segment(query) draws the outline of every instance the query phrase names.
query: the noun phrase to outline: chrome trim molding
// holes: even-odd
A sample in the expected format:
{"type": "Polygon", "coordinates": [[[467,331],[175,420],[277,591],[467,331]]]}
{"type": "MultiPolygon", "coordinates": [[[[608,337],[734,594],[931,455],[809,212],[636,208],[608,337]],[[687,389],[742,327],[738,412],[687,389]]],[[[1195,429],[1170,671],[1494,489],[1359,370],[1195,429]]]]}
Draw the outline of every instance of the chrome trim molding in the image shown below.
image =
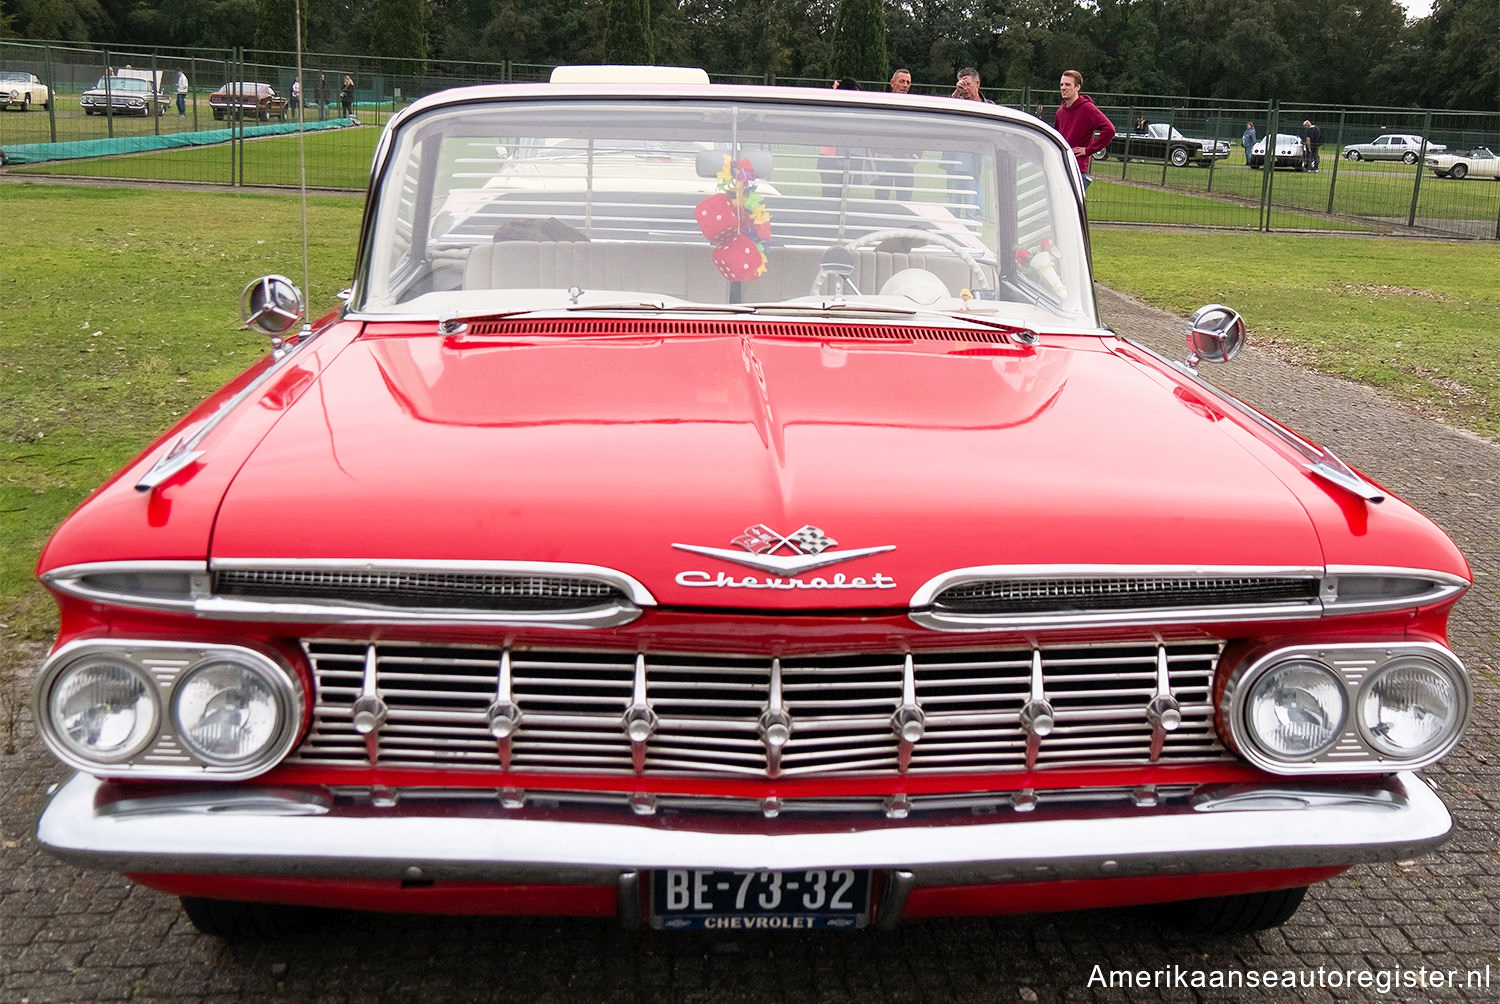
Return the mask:
{"type": "Polygon", "coordinates": [[[53,569],[42,576],[43,582],[60,593],[103,604],[188,613],[203,619],[310,623],[479,625],[591,629],[621,626],[639,618],[643,609],[657,603],[645,586],[631,576],[606,567],[578,563],[517,561],[513,562],[266,558],[229,558],[210,561],[122,561],[79,564],[53,569]],[[609,586],[627,598],[573,609],[506,610],[412,607],[331,600],[215,595],[212,576],[218,571],[251,572],[323,571],[352,574],[415,574],[570,578],[609,586]],[[103,588],[96,580],[106,576],[176,573],[184,576],[182,596],[170,596],[103,588]]]}
{"type": "Polygon", "coordinates": [[[1465,730],[1473,707],[1472,687],[1465,668],[1456,655],[1441,645],[1425,642],[1394,642],[1386,644],[1350,643],[1290,646],[1276,649],[1234,668],[1226,681],[1219,704],[1219,717],[1228,730],[1223,740],[1248,761],[1264,770],[1283,775],[1327,774],[1420,769],[1442,758],[1456,745],[1465,730]],[[1339,737],[1327,749],[1307,759],[1295,761],[1280,760],[1263,752],[1247,724],[1243,695],[1250,693],[1257,678],[1277,664],[1298,658],[1316,661],[1329,669],[1344,684],[1348,713],[1339,737]],[[1447,669],[1457,688],[1463,711],[1449,740],[1418,758],[1397,758],[1373,748],[1358,723],[1359,700],[1365,682],[1376,677],[1386,665],[1397,659],[1416,655],[1447,669]]]}
{"type": "Polygon", "coordinates": [[[914,885],[1182,874],[1341,865],[1414,857],[1444,841],[1453,822],[1441,800],[1413,774],[1405,773],[1359,785],[1210,785],[1155,805],[1113,805],[1093,809],[1042,805],[1025,814],[954,813],[935,826],[932,818],[846,820],[831,830],[825,820],[746,818],[726,829],[721,817],[689,814],[640,816],[627,810],[508,809],[491,793],[468,793],[423,804],[418,799],[351,800],[328,796],[328,811],[309,812],[306,800],[288,799],[286,812],[276,812],[274,790],[247,806],[236,801],[237,789],[215,805],[198,785],[135,799],[130,813],[112,813],[108,807],[130,790],[79,774],[62,785],[38,821],[37,840],[47,851],[78,865],[123,871],[378,879],[401,879],[416,867],[425,879],[505,882],[535,880],[615,885],[626,872],[666,868],[745,869],[877,868],[910,871],[914,885]]]}
{"type": "Polygon", "coordinates": [[[266,654],[241,646],[150,640],[102,639],[69,642],[51,654],[41,667],[33,693],[32,711],[38,728],[52,755],[76,770],[144,778],[240,780],[256,776],[274,767],[295,746],[305,717],[306,705],[301,684],[294,672],[266,654]],[[100,653],[121,659],[155,687],[153,693],[160,712],[154,733],[142,749],[119,762],[90,760],[77,756],[61,741],[48,709],[51,687],[63,672],[79,660],[100,653]],[[275,740],[255,762],[233,767],[216,764],[195,756],[176,733],[174,696],[178,684],[198,666],[215,659],[228,659],[259,669],[276,694],[280,712],[275,740]]]}
{"type": "Polygon", "coordinates": [[[305,329],[296,336],[296,344],[288,348],[278,345],[272,353],[270,363],[234,395],[220,405],[215,412],[184,433],[164,452],[160,454],[149,469],[136,481],[135,490],[142,492],[152,491],[198,459],[207,451],[197,449],[212,431],[242,403],[254,395],[304,350],[315,342],[322,329],[315,331],[305,329]]]}
{"type": "Polygon", "coordinates": [[[1204,379],[1193,369],[1181,362],[1169,359],[1145,345],[1122,336],[1117,336],[1132,347],[1154,358],[1188,379],[1198,388],[1210,394],[1219,404],[1270,433],[1303,458],[1305,472],[1373,504],[1383,503],[1387,496],[1383,490],[1355,472],[1330,450],[1310,442],[1281,424],[1241,401],[1204,379]]]}
{"type": "Polygon", "coordinates": [[[1425,569],[1373,566],[1192,566],[1170,565],[993,565],[951,569],[923,583],[911,597],[911,621],[925,628],[944,631],[1030,630],[1300,620],[1411,609],[1443,602],[1462,594],[1471,585],[1467,579],[1448,573],[1425,569]],[[1306,600],[1214,605],[1135,607],[1081,611],[1035,612],[969,612],[935,607],[945,591],[982,583],[1019,583],[1092,579],[1098,580],[1261,579],[1306,579],[1312,588],[1306,600]],[[1400,597],[1340,601],[1338,594],[1338,581],[1348,578],[1408,579],[1428,587],[1400,597]]]}

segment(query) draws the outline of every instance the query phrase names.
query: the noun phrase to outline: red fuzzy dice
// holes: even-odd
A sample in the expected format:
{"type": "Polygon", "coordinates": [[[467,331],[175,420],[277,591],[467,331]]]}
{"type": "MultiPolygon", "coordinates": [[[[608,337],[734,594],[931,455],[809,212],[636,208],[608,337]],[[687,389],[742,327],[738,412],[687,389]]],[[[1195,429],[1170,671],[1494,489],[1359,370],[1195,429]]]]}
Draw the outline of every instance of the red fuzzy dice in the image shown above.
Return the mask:
{"type": "Polygon", "coordinates": [[[729,238],[738,231],[739,223],[738,214],[730,198],[724,192],[710,196],[698,204],[695,210],[695,216],[702,232],[711,243],[718,243],[729,238]]]}
{"type": "Polygon", "coordinates": [[[742,234],[731,241],[717,248],[713,254],[713,260],[725,278],[734,281],[746,281],[756,279],[762,263],[762,255],[754,242],[748,237],[742,234]]]}

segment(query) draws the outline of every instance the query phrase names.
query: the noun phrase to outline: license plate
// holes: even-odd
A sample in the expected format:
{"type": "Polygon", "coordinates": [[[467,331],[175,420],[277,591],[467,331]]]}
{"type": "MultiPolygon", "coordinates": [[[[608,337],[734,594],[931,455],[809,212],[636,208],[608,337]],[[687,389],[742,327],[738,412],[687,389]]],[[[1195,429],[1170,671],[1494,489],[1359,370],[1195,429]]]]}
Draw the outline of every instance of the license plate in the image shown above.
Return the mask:
{"type": "Polygon", "coordinates": [[[652,873],[651,927],[669,930],[802,930],[863,928],[868,921],[871,884],[871,871],[856,869],[820,869],[796,871],[735,871],[670,869],[652,873]]]}

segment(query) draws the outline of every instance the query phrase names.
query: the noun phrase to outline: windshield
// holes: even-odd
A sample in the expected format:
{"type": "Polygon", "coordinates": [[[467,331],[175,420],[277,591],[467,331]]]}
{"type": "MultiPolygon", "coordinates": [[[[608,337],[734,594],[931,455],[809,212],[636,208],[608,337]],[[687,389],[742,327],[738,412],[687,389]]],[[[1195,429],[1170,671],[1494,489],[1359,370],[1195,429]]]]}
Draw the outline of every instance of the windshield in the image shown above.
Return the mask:
{"type": "Polygon", "coordinates": [[[30,74],[25,72],[7,71],[0,71],[0,81],[13,82],[30,82],[30,74]]]}
{"type": "Polygon", "coordinates": [[[1037,127],[934,110],[935,101],[910,111],[861,105],[742,99],[733,99],[556,99],[472,101],[435,108],[399,123],[378,183],[352,308],[369,314],[479,316],[496,312],[655,304],[664,309],[706,309],[746,303],[784,311],[838,304],[915,311],[983,311],[1010,324],[1097,324],[1078,205],[1061,148],[1037,127]]]}
{"type": "Polygon", "coordinates": [[[150,88],[146,81],[134,78],[116,77],[105,78],[101,77],[96,84],[94,90],[105,90],[107,86],[112,93],[130,92],[141,93],[150,93],[150,88]]]}

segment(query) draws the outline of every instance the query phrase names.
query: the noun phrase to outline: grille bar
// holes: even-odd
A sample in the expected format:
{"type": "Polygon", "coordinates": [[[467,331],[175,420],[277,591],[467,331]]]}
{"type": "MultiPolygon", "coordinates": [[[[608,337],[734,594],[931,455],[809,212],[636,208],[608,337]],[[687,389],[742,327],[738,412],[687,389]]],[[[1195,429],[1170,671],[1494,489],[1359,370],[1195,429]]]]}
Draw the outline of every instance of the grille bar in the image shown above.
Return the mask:
{"type": "Polygon", "coordinates": [[[872,654],[764,659],[740,656],[579,652],[311,640],[304,642],[318,691],[310,733],[288,762],[311,765],[454,766],[502,771],[593,771],[666,775],[804,776],[964,770],[1005,771],[1047,767],[1219,761],[1233,759],[1217,739],[1209,697],[1221,643],[1203,642],[898,655],[872,654]],[[365,692],[368,661],[374,664],[374,689],[389,713],[371,735],[355,730],[354,704],[365,692]],[[1052,725],[1039,735],[1027,712],[1042,692],[1052,725]],[[1181,722],[1169,731],[1148,709],[1167,697],[1181,722]],[[500,698],[504,663],[509,696],[500,698]],[[637,660],[644,666],[642,701],[637,660]]]}

